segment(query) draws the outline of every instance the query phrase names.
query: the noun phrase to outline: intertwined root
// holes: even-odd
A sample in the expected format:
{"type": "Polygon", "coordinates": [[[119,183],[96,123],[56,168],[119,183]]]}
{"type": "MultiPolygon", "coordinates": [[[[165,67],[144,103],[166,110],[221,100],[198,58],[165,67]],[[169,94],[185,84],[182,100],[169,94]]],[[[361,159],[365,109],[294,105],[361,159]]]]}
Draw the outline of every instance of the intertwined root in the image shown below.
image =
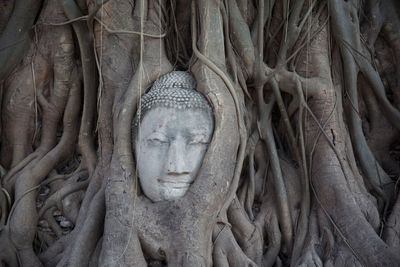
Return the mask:
{"type": "MultiPolygon", "coordinates": [[[[1,163],[9,170],[1,173],[0,212],[0,260],[11,266],[30,266],[143,265],[149,262],[166,263],[170,265],[260,266],[287,265],[295,266],[396,265],[400,261],[393,249],[399,250],[399,199],[393,204],[397,193],[398,159],[388,156],[398,135],[400,94],[395,79],[400,52],[399,37],[400,22],[392,1],[291,1],[193,1],[192,6],[178,1],[120,1],[89,2],[88,15],[84,15],[85,1],[45,1],[43,6],[30,0],[31,12],[17,8],[10,18],[27,11],[25,19],[2,27],[5,15],[0,14],[0,32],[7,33],[13,27],[33,23],[32,14],[40,9],[33,40],[0,52],[0,68],[2,115],[1,163]],[[189,69],[196,77],[199,89],[213,106],[216,126],[213,139],[196,181],[183,199],[167,203],[151,203],[140,193],[131,148],[131,123],[141,95],[160,76],[174,68],[189,69]],[[24,61],[20,65],[4,56],[8,50],[24,61]]],[[[0,48],[4,43],[4,34],[0,39],[0,48]]],[[[18,7],[24,1],[16,0],[18,7]]]]}

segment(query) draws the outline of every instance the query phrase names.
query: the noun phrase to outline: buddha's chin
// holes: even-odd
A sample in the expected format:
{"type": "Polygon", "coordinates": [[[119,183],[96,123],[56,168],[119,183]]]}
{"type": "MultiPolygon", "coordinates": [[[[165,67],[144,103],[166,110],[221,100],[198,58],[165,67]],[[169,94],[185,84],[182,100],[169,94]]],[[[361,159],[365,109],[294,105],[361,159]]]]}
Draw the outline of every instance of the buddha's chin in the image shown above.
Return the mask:
{"type": "Polygon", "coordinates": [[[188,190],[190,185],[191,184],[185,183],[175,183],[173,184],[163,185],[160,191],[161,191],[161,199],[164,200],[174,200],[183,197],[188,190]]]}

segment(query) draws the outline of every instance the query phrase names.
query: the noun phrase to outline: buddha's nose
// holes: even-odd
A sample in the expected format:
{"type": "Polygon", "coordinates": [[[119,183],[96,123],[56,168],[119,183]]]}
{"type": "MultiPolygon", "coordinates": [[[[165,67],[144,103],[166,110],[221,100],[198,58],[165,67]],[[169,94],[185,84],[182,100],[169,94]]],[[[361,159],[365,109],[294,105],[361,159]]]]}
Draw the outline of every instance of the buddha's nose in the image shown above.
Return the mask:
{"type": "Polygon", "coordinates": [[[167,171],[169,175],[180,175],[189,174],[185,152],[185,144],[183,140],[178,139],[171,142],[168,153],[168,158],[167,171]]]}

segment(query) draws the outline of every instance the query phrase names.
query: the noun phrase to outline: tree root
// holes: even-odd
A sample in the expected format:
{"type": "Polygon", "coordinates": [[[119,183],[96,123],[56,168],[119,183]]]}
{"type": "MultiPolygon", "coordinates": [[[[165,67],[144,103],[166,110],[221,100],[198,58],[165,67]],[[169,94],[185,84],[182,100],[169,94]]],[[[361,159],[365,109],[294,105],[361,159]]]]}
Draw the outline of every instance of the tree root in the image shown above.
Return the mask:
{"type": "Polygon", "coordinates": [[[223,72],[223,68],[219,68],[218,65],[213,62],[203,54],[197,49],[197,41],[196,18],[196,7],[195,2],[192,2],[192,48],[197,58],[199,58],[202,63],[216,73],[224,82],[234,102],[235,110],[239,132],[240,140],[237,162],[237,164],[235,167],[234,176],[230,186],[229,191],[224,202],[223,206],[220,210],[223,212],[227,210],[235,195],[239,184],[240,176],[245,155],[246,146],[247,142],[247,134],[243,119],[239,101],[238,96],[230,78],[223,72]]]}
{"type": "Polygon", "coordinates": [[[32,161],[36,159],[39,156],[38,153],[30,153],[26,158],[21,161],[15,166],[10,170],[7,173],[3,178],[2,176],[2,184],[5,185],[9,185],[6,187],[11,188],[10,184],[13,184],[14,181],[11,180],[14,175],[15,175],[25,167],[32,161]]]}
{"type": "MultiPolygon", "coordinates": [[[[359,70],[356,65],[359,55],[354,56],[354,51],[360,51],[360,41],[358,29],[354,29],[355,25],[351,22],[351,18],[355,19],[354,15],[355,7],[349,9],[344,7],[343,3],[331,1],[330,3],[333,22],[333,31],[341,50],[344,71],[346,74],[344,77],[345,87],[350,98],[353,109],[349,109],[350,124],[350,132],[354,146],[354,149],[360,161],[361,166],[366,176],[366,183],[371,191],[380,199],[380,210],[386,209],[388,204],[392,198],[393,194],[393,189],[390,178],[378,164],[369,148],[362,131],[361,120],[358,115],[357,75],[359,70]],[[355,31],[357,34],[353,35],[355,31]]],[[[366,70],[364,65],[364,72],[366,70]]]]}
{"type": "Polygon", "coordinates": [[[317,252],[317,248],[320,246],[319,241],[319,234],[317,222],[316,210],[314,207],[310,213],[310,219],[309,230],[307,236],[307,245],[303,249],[302,255],[295,264],[295,266],[309,267],[307,266],[320,267],[325,266],[326,263],[323,263],[321,257],[317,252]]]}
{"type": "Polygon", "coordinates": [[[400,217],[400,195],[398,195],[397,200],[394,206],[385,226],[384,235],[383,233],[383,238],[388,245],[388,246],[394,248],[398,253],[400,250],[400,223],[399,225],[400,217]]]}
{"type": "MultiPolygon", "coordinates": [[[[113,120],[115,132],[114,139],[114,147],[113,156],[111,162],[111,172],[105,192],[107,207],[105,227],[103,240],[108,240],[103,243],[102,249],[100,265],[110,266],[110,265],[127,263],[131,261],[139,264],[143,264],[144,258],[137,240],[137,235],[133,226],[133,222],[132,213],[126,212],[136,205],[137,185],[132,151],[131,134],[131,125],[137,106],[139,99],[149,85],[158,77],[170,71],[173,68],[166,58],[164,46],[163,42],[159,39],[144,38],[143,34],[140,35],[139,66],[130,81],[128,88],[123,88],[116,94],[114,105],[114,116],[113,120]],[[125,240],[126,233],[129,233],[129,237],[126,243],[121,244],[121,240],[125,240]],[[146,74],[144,76],[146,70],[155,70],[146,74]],[[155,55],[153,51],[161,51],[155,55]],[[146,49],[143,48],[146,43],[146,49]]],[[[142,3],[136,6],[134,13],[148,13],[148,20],[141,14],[141,33],[143,33],[144,24],[154,22],[161,24],[160,20],[153,8],[152,4],[149,5],[149,10],[143,10],[147,4],[147,1],[142,1],[142,3]]]]}
{"type": "MultiPolygon", "coordinates": [[[[98,78],[97,79],[96,64],[94,55],[93,42],[89,34],[87,34],[88,29],[83,21],[73,22],[72,25],[77,36],[82,60],[83,80],[84,85],[83,108],[79,137],[79,145],[83,158],[86,163],[90,177],[93,173],[97,159],[94,142],[94,130],[96,111],[96,101],[98,78]]],[[[70,20],[82,16],[78,6],[72,1],[60,1],[66,15],[70,20]]]]}
{"type": "Polygon", "coordinates": [[[0,225],[0,264],[6,264],[11,267],[16,267],[20,266],[16,248],[12,242],[9,238],[9,233],[7,229],[6,229],[4,225],[0,225]]]}
{"type": "Polygon", "coordinates": [[[1,35],[0,42],[0,66],[2,66],[0,70],[0,81],[3,81],[10,73],[25,55],[31,43],[31,29],[34,21],[41,6],[41,1],[29,0],[31,1],[17,0],[15,2],[14,11],[9,19],[6,27],[1,35]],[[20,29],[19,31],[15,31],[15,29],[20,29]]]}
{"type": "Polygon", "coordinates": [[[261,266],[272,266],[277,263],[278,255],[281,250],[282,237],[281,230],[279,227],[277,212],[274,205],[276,201],[273,194],[267,195],[267,193],[264,197],[262,204],[260,208],[260,212],[255,222],[255,226],[263,230],[263,236],[265,236],[264,240],[268,242],[268,249],[264,253],[262,257],[262,262],[261,266]]]}
{"type": "Polygon", "coordinates": [[[228,226],[224,225],[217,224],[214,228],[213,236],[214,242],[213,256],[213,260],[214,266],[221,267],[240,267],[244,266],[249,267],[256,267],[257,265],[244,254],[242,250],[237,243],[231,231],[228,226]]]}
{"type": "Polygon", "coordinates": [[[69,250],[64,254],[62,259],[57,266],[87,266],[90,260],[89,256],[94,252],[99,239],[100,239],[102,234],[104,225],[103,226],[104,220],[103,219],[105,214],[104,201],[104,190],[102,187],[94,197],[89,208],[89,215],[87,216],[84,224],[76,235],[73,244],[69,250]]]}
{"type": "MultiPolygon", "coordinates": [[[[45,266],[115,266],[119,265],[220,266],[323,266],[398,265],[400,197],[392,208],[390,201],[397,185],[386,173],[387,165],[376,149],[382,148],[382,155],[392,148],[396,129],[400,129],[399,94],[394,79],[380,79],[384,74],[372,65],[375,56],[362,51],[359,22],[366,6],[373,17],[365,20],[367,46],[372,51],[377,50],[377,62],[388,55],[379,56],[378,34],[382,31],[397,60],[400,56],[398,15],[380,8],[394,7],[394,0],[385,5],[378,0],[357,1],[329,0],[329,4],[316,1],[291,1],[205,0],[193,1],[191,11],[185,3],[164,0],[112,1],[45,1],[35,32],[36,41],[32,46],[29,55],[0,88],[4,124],[1,143],[1,164],[11,169],[2,180],[0,199],[0,225],[10,222],[0,232],[0,264],[40,266],[39,258],[45,266]],[[140,191],[132,148],[131,123],[135,112],[140,106],[140,97],[158,77],[174,69],[185,69],[189,66],[198,83],[197,89],[207,97],[213,108],[215,123],[214,135],[197,178],[184,197],[173,201],[152,203],[140,191]],[[387,133],[384,148],[374,145],[373,136],[381,108],[388,121],[383,130],[392,124],[397,128],[387,133]],[[83,181],[66,174],[73,164],[64,165],[76,147],[82,155],[79,170],[88,171],[88,179],[83,181]],[[51,213],[55,206],[76,225],[67,236],[51,213]],[[349,98],[348,122],[343,120],[342,96],[349,98]],[[47,198],[42,193],[37,199],[37,190],[47,183],[53,194],[47,198]],[[39,217],[45,218],[52,232],[41,231],[37,224],[39,217]],[[79,89],[79,56],[83,73],[83,94],[79,89]],[[364,118],[370,119],[370,136],[363,128],[364,118]],[[54,12],[56,23],[43,23],[54,12]],[[366,92],[361,80],[372,86],[371,92],[366,92]],[[74,43],[71,28],[72,24],[77,38],[74,43]],[[364,105],[368,107],[368,116],[364,116],[364,105]],[[336,40],[330,41],[332,28],[336,40]],[[178,61],[173,67],[167,59],[178,61]],[[73,49],[80,49],[79,55],[74,55],[73,49]],[[358,98],[360,89],[365,99],[358,98]],[[384,243],[378,230],[384,233],[384,243]],[[12,109],[14,99],[18,108],[12,109]],[[387,80],[392,88],[385,88],[387,80]],[[45,205],[37,212],[43,200],[45,205]],[[359,173],[358,161],[363,173],[359,173]]],[[[21,51],[19,43],[14,43],[4,51],[21,51]]],[[[396,64],[387,59],[382,65],[396,64]]],[[[7,69],[1,68],[0,81],[7,69]]],[[[23,28],[21,35],[31,30],[23,28]]]]}
{"type": "MultiPolygon", "coordinates": [[[[231,229],[230,230],[233,234],[237,242],[241,248],[244,254],[250,259],[259,265],[261,265],[262,258],[263,244],[263,236],[259,226],[252,223],[247,216],[242,206],[239,202],[237,198],[234,198],[228,210],[228,221],[232,223],[231,229]]],[[[227,228],[227,225],[223,226],[227,228]]]]}
{"type": "Polygon", "coordinates": [[[266,222],[264,227],[267,236],[268,244],[268,248],[266,252],[264,253],[262,261],[263,265],[261,266],[273,266],[276,261],[278,257],[278,255],[281,249],[281,244],[282,236],[278,221],[276,217],[272,215],[277,212],[272,212],[265,218],[266,222]]]}
{"type": "Polygon", "coordinates": [[[63,199],[68,195],[77,191],[81,190],[86,189],[88,185],[90,180],[88,179],[85,180],[80,182],[75,181],[75,179],[86,178],[84,177],[88,174],[84,171],[76,174],[76,175],[70,178],[71,182],[67,183],[65,183],[62,187],[62,188],[55,192],[47,199],[46,200],[44,205],[40,210],[38,214],[39,218],[43,215],[45,211],[52,207],[61,203],[62,199],[63,199]]]}
{"type": "MultiPolygon", "coordinates": [[[[21,260],[22,264],[27,264],[32,261],[32,258],[37,259],[34,255],[32,248],[28,249],[31,245],[34,237],[37,216],[35,208],[35,202],[36,194],[33,192],[25,193],[36,187],[53,168],[57,164],[70,154],[70,150],[74,141],[76,135],[77,127],[76,123],[79,112],[75,107],[80,105],[80,99],[79,88],[77,84],[71,81],[71,88],[70,97],[68,97],[68,89],[67,93],[62,91],[65,87],[61,89],[61,94],[57,96],[54,95],[52,100],[57,101],[64,99],[68,99],[64,114],[64,131],[60,141],[55,147],[41,158],[36,161],[34,166],[31,164],[24,169],[16,180],[15,189],[15,197],[20,200],[10,220],[11,238],[16,244],[17,248],[24,248],[21,251],[21,260]],[[18,222],[23,220],[25,224],[22,228],[18,222]]],[[[49,120],[48,123],[53,122],[54,124],[44,125],[44,129],[48,128],[49,132],[42,133],[42,138],[47,134],[56,133],[57,125],[58,120],[49,120]]],[[[51,148],[54,142],[50,141],[56,136],[53,136],[49,139],[43,139],[39,149],[51,148]]],[[[45,104],[49,109],[53,109],[52,102],[45,104]]],[[[63,113],[55,113],[51,114],[58,116],[63,113]]],[[[56,78],[56,83],[60,81],[56,78]]],[[[61,107],[63,106],[61,101],[61,107]]]]}
{"type": "Polygon", "coordinates": [[[72,234],[68,234],[70,235],[63,236],[55,242],[49,248],[39,255],[39,259],[43,262],[44,266],[56,266],[61,259],[63,255],[64,250],[68,247],[72,240],[72,234]]]}
{"type": "Polygon", "coordinates": [[[60,238],[62,235],[62,230],[57,221],[54,219],[53,214],[52,214],[55,209],[56,208],[49,208],[51,209],[47,209],[43,214],[39,215],[39,218],[42,217],[48,222],[49,226],[54,233],[56,234],[57,238],[60,238]]]}

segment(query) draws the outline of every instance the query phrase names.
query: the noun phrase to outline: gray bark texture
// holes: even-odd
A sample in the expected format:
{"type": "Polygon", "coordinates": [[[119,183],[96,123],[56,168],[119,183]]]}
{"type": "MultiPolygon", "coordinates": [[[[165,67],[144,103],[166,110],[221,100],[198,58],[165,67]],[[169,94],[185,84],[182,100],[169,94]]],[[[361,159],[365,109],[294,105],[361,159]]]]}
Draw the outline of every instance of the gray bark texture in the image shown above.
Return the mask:
{"type": "Polygon", "coordinates": [[[400,4],[395,0],[197,0],[2,0],[0,7],[0,266],[234,266],[400,266],[400,198],[399,193],[400,159],[400,4]],[[136,111],[141,108],[141,97],[159,77],[174,70],[191,72],[197,80],[197,90],[203,94],[213,108],[214,132],[197,177],[184,196],[178,199],[153,202],[141,190],[132,142],[132,124],[136,111]]]}

